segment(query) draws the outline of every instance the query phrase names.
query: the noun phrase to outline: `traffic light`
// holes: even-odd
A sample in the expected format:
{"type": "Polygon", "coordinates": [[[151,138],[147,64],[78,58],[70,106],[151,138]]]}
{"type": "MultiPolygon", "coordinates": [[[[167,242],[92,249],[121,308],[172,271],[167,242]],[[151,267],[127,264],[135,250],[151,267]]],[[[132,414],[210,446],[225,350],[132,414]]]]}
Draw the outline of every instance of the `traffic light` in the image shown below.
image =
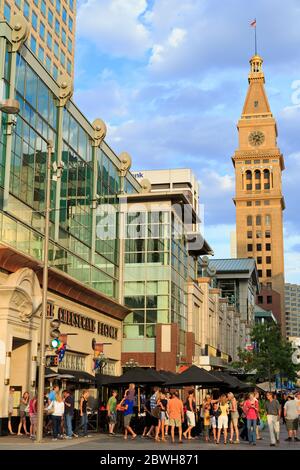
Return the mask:
{"type": "Polygon", "coordinates": [[[61,334],[60,329],[59,331],[60,321],[57,319],[55,319],[50,322],[50,346],[51,348],[56,350],[60,347],[61,343],[60,339],[59,338],[61,334]]]}

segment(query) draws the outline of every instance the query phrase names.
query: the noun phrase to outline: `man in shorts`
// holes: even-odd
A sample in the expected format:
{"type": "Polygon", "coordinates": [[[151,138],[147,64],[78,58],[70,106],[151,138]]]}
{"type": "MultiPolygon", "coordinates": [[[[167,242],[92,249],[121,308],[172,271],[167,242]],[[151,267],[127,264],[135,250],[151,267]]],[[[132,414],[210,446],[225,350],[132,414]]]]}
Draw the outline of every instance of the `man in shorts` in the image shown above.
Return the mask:
{"type": "Polygon", "coordinates": [[[289,442],[290,440],[291,442],[294,437],[294,441],[299,441],[299,438],[297,436],[299,415],[298,414],[298,405],[297,400],[295,400],[293,395],[289,393],[288,398],[288,399],[284,406],[284,414],[286,421],[286,425],[288,433],[288,438],[284,439],[289,442]]]}
{"type": "Polygon", "coordinates": [[[172,394],[172,395],[168,403],[167,411],[169,418],[169,423],[171,427],[171,435],[172,443],[176,442],[175,441],[175,427],[179,428],[178,429],[179,435],[179,443],[182,443],[182,424],[184,420],[183,402],[179,399],[179,395],[177,391],[172,394]]]}

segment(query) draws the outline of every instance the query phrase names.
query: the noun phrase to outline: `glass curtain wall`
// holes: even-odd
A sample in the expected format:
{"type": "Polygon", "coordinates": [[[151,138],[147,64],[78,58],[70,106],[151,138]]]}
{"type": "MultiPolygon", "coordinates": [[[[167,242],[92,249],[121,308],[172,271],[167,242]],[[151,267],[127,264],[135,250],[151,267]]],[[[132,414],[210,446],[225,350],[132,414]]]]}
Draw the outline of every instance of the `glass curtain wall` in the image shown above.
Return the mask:
{"type": "Polygon", "coordinates": [[[180,339],[183,354],[185,345],[186,317],[185,288],[184,276],[187,269],[187,258],[185,250],[184,237],[182,231],[178,239],[179,233],[174,230],[174,214],[170,211],[159,211],[155,212],[131,212],[127,214],[126,225],[125,256],[125,304],[134,310],[125,318],[123,352],[135,351],[140,352],[155,352],[156,323],[178,323],[180,328],[180,339]],[[178,252],[174,253],[173,245],[177,247],[178,252]]]}
{"type": "MultiPolygon", "coordinates": [[[[67,273],[82,282],[112,297],[117,297],[118,257],[118,233],[117,216],[109,222],[113,227],[113,236],[95,240],[95,252],[92,254],[92,219],[94,214],[92,189],[93,169],[91,137],[75,119],[68,105],[63,110],[63,143],[62,160],[64,165],[59,186],[54,180],[51,184],[51,215],[49,260],[51,265],[67,273]],[[58,240],[54,238],[55,210],[59,210],[58,240]],[[60,188],[59,207],[55,206],[57,188],[60,188]]],[[[0,228],[2,241],[39,260],[43,260],[43,238],[44,224],[47,141],[57,142],[58,122],[58,111],[56,97],[24,59],[18,53],[15,92],[20,105],[20,111],[13,129],[9,188],[10,194],[6,213],[0,212],[0,228]]],[[[110,159],[103,150],[97,149],[96,154],[98,171],[97,186],[98,209],[96,211],[96,224],[102,224],[103,215],[99,215],[99,207],[109,202],[116,206],[120,184],[117,166],[110,159]]],[[[0,140],[0,170],[1,204],[5,175],[6,123],[7,115],[2,113],[0,140]]],[[[9,87],[10,53],[6,52],[6,58],[4,84],[4,97],[8,97],[9,87]]],[[[126,179],[125,185],[131,192],[136,191],[126,179]]]]}

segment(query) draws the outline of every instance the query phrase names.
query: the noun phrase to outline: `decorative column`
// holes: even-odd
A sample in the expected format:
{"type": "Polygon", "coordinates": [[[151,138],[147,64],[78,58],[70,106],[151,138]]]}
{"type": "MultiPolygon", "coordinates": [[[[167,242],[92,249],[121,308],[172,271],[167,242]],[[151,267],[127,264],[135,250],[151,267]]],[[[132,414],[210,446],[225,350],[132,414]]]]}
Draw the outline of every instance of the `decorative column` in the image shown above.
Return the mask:
{"type": "MultiPolygon", "coordinates": [[[[63,168],[62,156],[63,144],[63,110],[67,103],[73,95],[73,83],[70,77],[66,73],[58,78],[59,94],[57,100],[57,136],[55,148],[56,152],[56,161],[58,170],[63,168]]],[[[55,240],[59,240],[59,231],[60,209],[61,185],[61,178],[57,178],[56,184],[55,199],[55,214],[54,218],[55,222],[55,231],[54,236],[55,240]]]]}
{"type": "Polygon", "coordinates": [[[93,128],[92,149],[92,161],[93,165],[92,186],[92,217],[91,240],[91,263],[94,264],[95,257],[96,239],[96,219],[98,203],[97,187],[98,173],[98,148],[101,148],[101,145],[107,133],[107,129],[105,123],[100,119],[95,119],[92,124],[93,128]]]}

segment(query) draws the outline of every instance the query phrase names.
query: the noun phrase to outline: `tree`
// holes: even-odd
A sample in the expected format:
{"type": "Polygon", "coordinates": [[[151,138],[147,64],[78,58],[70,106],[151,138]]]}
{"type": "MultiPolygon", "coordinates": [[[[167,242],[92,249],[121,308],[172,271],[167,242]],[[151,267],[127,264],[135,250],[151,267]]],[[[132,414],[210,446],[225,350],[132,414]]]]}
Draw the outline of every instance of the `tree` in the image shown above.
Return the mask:
{"type": "Polygon", "coordinates": [[[233,364],[234,367],[241,368],[246,372],[254,372],[253,378],[255,381],[268,381],[271,390],[271,382],[274,381],[276,375],[280,375],[282,381],[283,376],[290,380],[295,381],[299,369],[299,365],[293,363],[292,359],[293,351],[292,346],[287,340],[282,337],[279,326],[275,324],[258,324],[253,327],[251,334],[251,340],[254,346],[253,351],[243,350],[239,349],[238,355],[240,360],[233,364]]]}

